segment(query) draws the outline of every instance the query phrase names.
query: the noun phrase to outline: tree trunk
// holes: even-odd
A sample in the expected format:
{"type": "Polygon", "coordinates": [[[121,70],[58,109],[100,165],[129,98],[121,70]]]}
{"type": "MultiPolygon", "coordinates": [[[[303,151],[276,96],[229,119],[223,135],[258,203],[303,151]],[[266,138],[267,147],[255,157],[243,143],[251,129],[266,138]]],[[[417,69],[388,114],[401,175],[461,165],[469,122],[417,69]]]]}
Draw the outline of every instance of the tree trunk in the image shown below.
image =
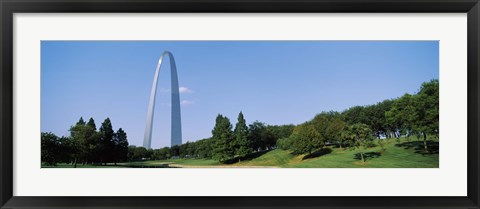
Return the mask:
{"type": "Polygon", "coordinates": [[[423,135],[424,137],[424,148],[425,152],[428,152],[427,143],[427,134],[424,133],[423,135]]]}
{"type": "Polygon", "coordinates": [[[360,152],[361,156],[362,162],[365,162],[364,155],[363,157],[363,152],[360,152]]]}
{"type": "Polygon", "coordinates": [[[74,168],[78,167],[77,166],[77,158],[74,158],[74,168]]]}

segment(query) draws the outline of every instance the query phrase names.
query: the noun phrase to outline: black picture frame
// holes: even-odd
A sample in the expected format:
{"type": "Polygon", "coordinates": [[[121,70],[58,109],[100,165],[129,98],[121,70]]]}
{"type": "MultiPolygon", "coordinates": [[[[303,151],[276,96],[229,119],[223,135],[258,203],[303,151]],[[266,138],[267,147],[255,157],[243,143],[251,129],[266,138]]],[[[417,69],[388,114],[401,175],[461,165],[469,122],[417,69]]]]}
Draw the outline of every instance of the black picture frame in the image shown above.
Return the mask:
{"type": "Polygon", "coordinates": [[[83,1],[75,0],[0,0],[1,22],[0,62],[1,66],[0,95],[1,100],[0,159],[0,202],[1,208],[470,208],[479,208],[479,153],[480,149],[478,141],[479,133],[479,72],[480,48],[479,35],[480,5],[478,0],[337,0],[188,0],[87,0],[83,1]],[[324,197],[215,197],[208,196],[200,197],[31,197],[13,196],[13,113],[15,106],[13,99],[13,13],[117,13],[153,13],[160,12],[171,13],[202,12],[255,13],[259,12],[272,13],[288,12],[303,13],[315,13],[319,12],[334,13],[467,13],[468,41],[468,175],[468,195],[464,197],[324,197]]]}

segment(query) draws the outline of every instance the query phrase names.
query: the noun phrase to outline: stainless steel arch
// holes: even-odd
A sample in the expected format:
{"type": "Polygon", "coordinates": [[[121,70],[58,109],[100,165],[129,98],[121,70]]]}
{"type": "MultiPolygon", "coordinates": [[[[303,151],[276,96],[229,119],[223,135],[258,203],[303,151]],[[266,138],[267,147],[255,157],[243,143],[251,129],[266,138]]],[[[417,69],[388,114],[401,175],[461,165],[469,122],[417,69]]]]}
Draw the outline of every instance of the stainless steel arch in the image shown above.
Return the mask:
{"type": "Polygon", "coordinates": [[[148,149],[151,148],[151,140],[153,120],[158,79],[160,69],[163,59],[167,54],[170,60],[171,78],[171,142],[171,146],[178,145],[182,144],[181,120],[179,90],[177,71],[175,61],[172,53],[168,51],[164,51],[158,61],[155,73],[148,107],[146,127],[145,129],[143,146],[148,149]]]}

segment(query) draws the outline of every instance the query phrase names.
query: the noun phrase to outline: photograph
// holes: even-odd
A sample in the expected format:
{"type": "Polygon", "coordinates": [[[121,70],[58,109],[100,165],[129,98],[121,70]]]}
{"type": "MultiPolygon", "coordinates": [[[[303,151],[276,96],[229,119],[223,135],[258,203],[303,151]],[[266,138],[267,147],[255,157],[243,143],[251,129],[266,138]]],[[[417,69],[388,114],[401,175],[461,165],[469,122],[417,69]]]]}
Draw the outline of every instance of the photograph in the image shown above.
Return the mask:
{"type": "Polygon", "coordinates": [[[141,40],[137,41],[99,40],[43,40],[40,44],[40,116],[41,146],[40,167],[44,169],[61,169],[83,168],[87,169],[144,168],[245,168],[251,169],[310,168],[439,168],[439,147],[440,143],[439,122],[439,40],[433,40],[251,40],[141,40]]]}

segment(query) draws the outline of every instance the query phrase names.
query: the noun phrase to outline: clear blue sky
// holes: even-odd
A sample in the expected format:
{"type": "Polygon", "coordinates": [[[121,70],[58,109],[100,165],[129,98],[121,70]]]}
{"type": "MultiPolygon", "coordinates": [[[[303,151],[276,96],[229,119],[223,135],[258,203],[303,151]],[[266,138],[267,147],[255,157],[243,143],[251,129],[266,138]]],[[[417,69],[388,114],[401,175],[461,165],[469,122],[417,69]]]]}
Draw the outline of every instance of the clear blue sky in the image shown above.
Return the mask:
{"type": "MultiPolygon", "coordinates": [[[[54,133],[60,136],[69,134],[68,129],[82,116],[86,120],[93,116],[98,128],[105,118],[110,117],[114,129],[123,128],[127,133],[130,144],[142,146],[148,103],[155,68],[159,57],[165,49],[171,51],[175,57],[180,85],[183,91],[180,96],[181,104],[183,142],[210,137],[216,116],[220,113],[230,118],[232,124],[236,123],[238,113],[242,110],[248,124],[256,120],[270,124],[298,124],[313,118],[315,114],[331,110],[340,111],[356,105],[366,105],[401,96],[405,93],[416,93],[423,82],[439,77],[439,46],[437,41],[41,41],[41,131],[54,133]]],[[[152,147],[158,148],[170,145],[170,70],[168,61],[162,66],[158,87],[157,102],[153,126],[152,147]]]]}

